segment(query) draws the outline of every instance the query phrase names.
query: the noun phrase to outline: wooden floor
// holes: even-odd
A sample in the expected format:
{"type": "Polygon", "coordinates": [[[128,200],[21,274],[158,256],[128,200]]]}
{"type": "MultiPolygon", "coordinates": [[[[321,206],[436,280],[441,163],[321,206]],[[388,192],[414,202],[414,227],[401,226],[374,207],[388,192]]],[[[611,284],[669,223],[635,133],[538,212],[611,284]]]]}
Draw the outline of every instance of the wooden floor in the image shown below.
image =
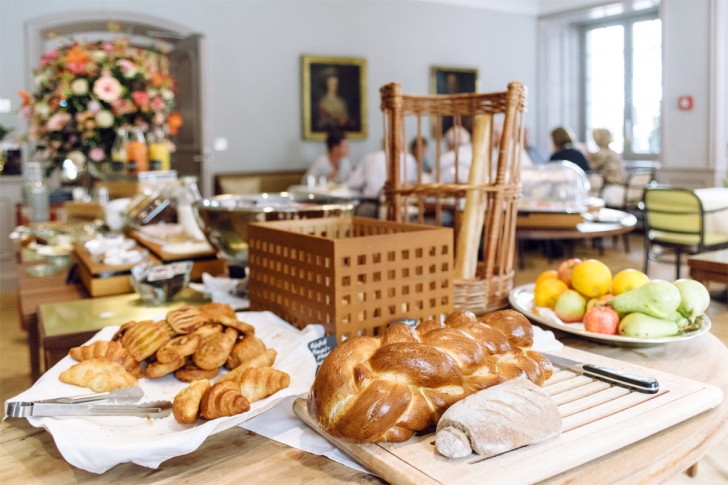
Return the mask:
{"type": "MultiPolygon", "coordinates": [[[[26,389],[31,385],[26,334],[19,328],[17,304],[15,294],[11,293],[0,294],[0,403],[26,389]]],[[[671,485],[728,485],[728,436],[699,462],[697,477],[691,478],[683,474],[667,482],[671,485]]],[[[583,259],[594,258],[602,260],[612,269],[613,273],[626,268],[642,269],[643,255],[641,236],[633,234],[631,244],[632,252],[626,255],[621,244],[615,249],[611,247],[611,241],[605,241],[605,255],[600,257],[596,250],[587,245],[576,245],[575,256],[583,259]]],[[[712,292],[714,296],[708,313],[713,323],[712,332],[728,346],[728,306],[725,302],[726,293],[717,285],[712,292]]],[[[516,272],[516,285],[532,282],[544,270],[557,267],[561,259],[550,264],[539,252],[534,250],[526,253],[525,269],[516,272]]],[[[650,278],[660,278],[670,281],[674,280],[674,265],[652,263],[649,273],[650,278]]],[[[683,274],[688,275],[686,266],[683,274]]]]}

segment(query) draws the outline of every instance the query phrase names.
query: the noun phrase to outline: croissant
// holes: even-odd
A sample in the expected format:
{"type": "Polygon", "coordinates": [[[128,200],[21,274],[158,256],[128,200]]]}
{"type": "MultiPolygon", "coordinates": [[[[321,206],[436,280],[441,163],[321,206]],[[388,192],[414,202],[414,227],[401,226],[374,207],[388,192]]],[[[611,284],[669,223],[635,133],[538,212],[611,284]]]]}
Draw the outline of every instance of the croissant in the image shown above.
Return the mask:
{"type": "Polygon", "coordinates": [[[225,363],[237,338],[237,330],[229,328],[223,333],[217,333],[207,338],[196,351],[193,356],[194,363],[200,368],[206,370],[210,370],[218,367],[225,363]]]}
{"type": "Polygon", "coordinates": [[[177,422],[181,424],[191,424],[196,421],[200,414],[200,403],[204,394],[210,387],[210,383],[208,379],[194,380],[189,386],[178,393],[174,398],[172,412],[177,422]]]}
{"type": "Polygon", "coordinates": [[[414,433],[435,425],[446,409],[456,402],[478,391],[522,375],[539,387],[554,373],[551,363],[539,353],[529,349],[533,342],[533,330],[529,321],[518,312],[507,310],[490,314],[479,321],[470,312],[452,312],[443,323],[427,321],[414,328],[399,323],[387,328],[380,338],[359,336],[346,340],[328,355],[317,374],[308,399],[308,410],[323,429],[333,436],[356,442],[400,442],[409,439],[414,433]]]}
{"type": "Polygon", "coordinates": [[[69,355],[78,361],[104,357],[109,360],[120,364],[131,374],[137,378],[143,377],[144,372],[137,362],[132,358],[127,350],[118,342],[103,341],[99,340],[85,346],[76,347],[70,348],[69,355]]]}
{"type": "Polygon", "coordinates": [[[231,416],[245,412],[250,409],[250,404],[246,398],[241,394],[238,384],[234,382],[227,381],[216,383],[205,392],[201,400],[200,407],[202,416],[208,419],[214,419],[225,416],[231,416]]]}
{"type": "Polygon", "coordinates": [[[216,321],[220,317],[227,317],[232,319],[236,319],[236,314],[234,309],[230,305],[216,302],[212,302],[199,307],[200,312],[204,314],[212,321],[216,321]]]}
{"type": "Polygon", "coordinates": [[[116,389],[134,386],[138,383],[137,379],[133,376],[120,364],[109,360],[105,358],[96,358],[82,361],[72,366],[60,374],[59,379],[62,382],[88,388],[98,393],[103,392],[107,392],[116,389]]]}
{"type": "Polygon", "coordinates": [[[264,367],[271,367],[276,359],[277,353],[274,349],[270,348],[253,358],[244,362],[234,369],[221,377],[218,382],[228,381],[228,380],[237,382],[242,373],[249,368],[264,367]]]}
{"type": "Polygon", "coordinates": [[[260,354],[266,350],[265,344],[258,338],[251,334],[246,336],[235,344],[227,360],[226,365],[229,369],[233,369],[239,366],[243,362],[252,358],[260,354]]]}
{"type": "Polygon", "coordinates": [[[251,403],[265,398],[272,395],[281,390],[287,388],[290,384],[290,377],[287,373],[268,367],[260,367],[256,368],[247,368],[241,375],[238,381],[242,395],[251,403]]]}
{"type": "Polygon", "coordinates": [[[184,335],[174,338],[166,343],[157,351],[156,356],[158,362],[172,362],[193,354],[199,347],[202,339],[200,335],[192,333],[188,335],[184,335]]]}
{"type": "Polygon", "coordinates": [[[219,371],[219,367],[208,370],[204,370],[197,367],[191,359],[188,359],[185,365],[176,371],[175,372],[175,377],[179,380],[185,382],[192,382],[196,380],[207,379],[211,379],[218,375],[219,371]]]}
{"type": "Polygon", "coordinates": [[[152,355],[168,341],[170,340],[170,336],[165,329],[163,324],[149,320],[135,323],[127,329],[126,329],[121,338],[120,342],[129,352],[138,363],[152,355]]]}
{"type": "Polygon", "coordinates": [[[210,323],[210,319],[197,308],[192,306],[186,305],[171,311],[167,313],[166,320],[168,324],[172,327],[177,334],[188,334],[192,332],[203,325],[210,323]]]}
{"type": "Polygon", "coordinates": [[[161,362],[157,361],[149,364],[146,369],[146,377],[151,378],[160,378],[170,373],[175,371],[180,368],[185,364],[185,358],[180,356],[177,360],[166,362],[161,362]]]}

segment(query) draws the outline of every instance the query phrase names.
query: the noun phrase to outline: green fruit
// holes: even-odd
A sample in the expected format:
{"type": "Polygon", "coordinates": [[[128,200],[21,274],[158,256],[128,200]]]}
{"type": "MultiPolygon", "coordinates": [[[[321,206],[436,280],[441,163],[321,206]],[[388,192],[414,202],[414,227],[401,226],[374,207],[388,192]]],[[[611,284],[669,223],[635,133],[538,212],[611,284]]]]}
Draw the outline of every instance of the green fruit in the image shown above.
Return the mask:
{"type": "Polygon", "coordinates": [[[680,292],[677,287],[667,281],[659,280],[653,280],[638,288],[621,294],[613,298],[607,303],[619,313],[626,313],[624,314],[639,312],[657,318],[665,319],[674,313],[680,305],[681,299],[680,292]]]}
{"type": "Polygon", "coordinates": [[[680,306],[679,304],[678,312],[691,321],[706,311],[710,302],[710,296],[704,285],[692,279],[681,279],[674,282],[674,286],[678,289],[681,296],[680,306]]]}
{"type": "Polygon", "coordinates": [[[618,328],[618,333],[623,336],[645,338],[656,338],[672,336],[679,333],[679,329],[677,323],[667,320],[656,318],[640,313],[631,313],[622,319],[618,328]]]}
{"type": "Polygon", "coordinates": [[[687,318],[677,311],[676,311],[666,317],[665,319],[674,322],[678,324],[678,327],[682,328],[685,327],[692,322],[687,318]]]}

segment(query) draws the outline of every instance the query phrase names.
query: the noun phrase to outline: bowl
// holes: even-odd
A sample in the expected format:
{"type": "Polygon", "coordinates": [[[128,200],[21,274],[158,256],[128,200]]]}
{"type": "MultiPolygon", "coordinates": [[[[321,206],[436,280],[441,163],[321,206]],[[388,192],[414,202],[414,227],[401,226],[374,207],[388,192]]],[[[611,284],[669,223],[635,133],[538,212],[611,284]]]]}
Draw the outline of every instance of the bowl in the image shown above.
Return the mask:
{"type": "Polygon", "coordinates": [[[353,214],[357,202],[330,197],[298,200],[284,191],[278,194],[224,195],[203,199],[195,204],[196,214],[208,240],[225,258],[246,264],[248,259],[248,225],[253,222],[259,222],[349,216],[353,214]]]}

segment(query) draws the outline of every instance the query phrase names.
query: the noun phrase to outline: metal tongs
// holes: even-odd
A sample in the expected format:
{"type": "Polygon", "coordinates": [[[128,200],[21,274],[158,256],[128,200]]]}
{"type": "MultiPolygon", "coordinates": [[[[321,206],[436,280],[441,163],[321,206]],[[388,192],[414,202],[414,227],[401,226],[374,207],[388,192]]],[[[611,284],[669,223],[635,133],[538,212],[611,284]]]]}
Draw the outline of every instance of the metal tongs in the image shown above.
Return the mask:
{"type": "Polygon", "coordinates": [[[7,404],[6,413],[8,417],[51,416],[123,416],[144,417],[153,419],[166,417],[171,413],[172,403],[168,401],[158,401],[135,404],[144,396],[144,392],[140,387],[134,386],[97,394],[90,394],[46,400],[27,402],[11,402],[7,404]]]}

